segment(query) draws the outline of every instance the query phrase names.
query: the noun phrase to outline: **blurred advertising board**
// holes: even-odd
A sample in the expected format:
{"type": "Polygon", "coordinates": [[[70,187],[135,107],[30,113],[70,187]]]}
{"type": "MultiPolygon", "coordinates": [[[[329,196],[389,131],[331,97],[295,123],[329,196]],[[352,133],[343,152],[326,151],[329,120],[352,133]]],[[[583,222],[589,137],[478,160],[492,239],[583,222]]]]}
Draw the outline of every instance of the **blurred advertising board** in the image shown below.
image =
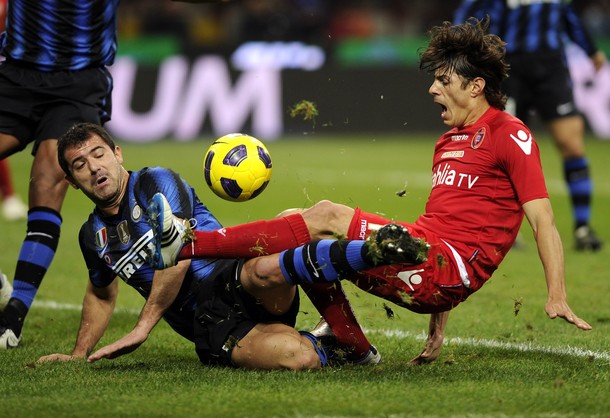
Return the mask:
{"type": "MultiPolygon", "coordinates": [[[[296,42],[251,42],[243,45],[230,54],[213,54],[190,57],[178,54],[166,56],[156,62],[146,62],[130,56],[120,56],[111,68],[114,78],[113,117],[108,126],[114,135],[128,141],[146,143],[168,138],[186,142],[208,135],[216,137],[232,132],[246,132],[265,140],[272,140],[286,135],[376,133],[409,133],[444,130],[438,106],[433,104],[427,92],[432,79],[419,71],[416,65],[340,65],[328,62],[328,52],[319,47],[296,42]],[[318,115],[313,121],[290,115],[290,108],[304,99],[317,105],[318,115]]],[[[610,138],[610,67],[594,75],[583,57],[571,53],[571,67],[574,74],[576,100],[594,132],[601,137],[610,138]]]]}

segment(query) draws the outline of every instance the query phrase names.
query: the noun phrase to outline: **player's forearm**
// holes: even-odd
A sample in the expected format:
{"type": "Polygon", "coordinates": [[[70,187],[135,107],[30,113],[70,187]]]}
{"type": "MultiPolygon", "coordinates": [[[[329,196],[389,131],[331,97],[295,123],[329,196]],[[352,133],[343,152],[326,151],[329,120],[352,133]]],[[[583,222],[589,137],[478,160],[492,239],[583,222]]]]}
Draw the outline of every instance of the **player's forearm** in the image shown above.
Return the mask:
{"type": "Polygon", "coordinates": [[[552,208],[548,197],[527,202],[522,206],[532,229],[537,245],[540,260],[543,266],[546,281],[549,300],[566,300],[564,258],[563,247],[560,236],[555,225],[552,208]]]}
{"type": "Polygon", "coordinates": [[[163,316],[163,315],[171,305],[171,302],[165,301],[155,301],[151,302],[148,302],[144,305],[137,322],[134,328],[134,332],[147,338],[151,331],[156,326],[163,316]]]}
{"type": "Polygon", "coordinates": [[[85,358],[93,349],[99,341],[106,330],[114,309],[116,299],[114,298],[108,300],[100,299],[93,295],[88,293],[84,299],[80,326],[72,356],[81,358],[85,358]]]}
{"type": "Polygon", "coordinates": [[[554,225],[541,225],[538,230],[537,239],[538,252],[544,269],[549,299],[566,299],[565,277],[563,248],[559,234],[554,225]]]}
{"type": "Polygon", "coordinates": [[[424,350],[416,357],[410,361],[410,365],[419,365],[432,362],[438,358],[442,350],[444,340],[445,330],[449,314],[449,310],[444,312],[434,313],[430,315],[429,331],[424,350]]]}
{"type": "Polygon", "coordinates": [[[156,271],[154,277],[150,294],[142,310],[137,323],[134,329],[137,333],[148,335],[161,319],[163,315],[171,306],[180,290],[185,276],[190,265],[190,260],[186,260],[178,263],[176,266],[163,270],[156,271]]]}
{"type": "Polygon", "coordinates": [[[429,326],[429,336],[438,335],[444,337],[449,314],[449,310],[444,312],[436,313],[431,314],[429,326]]]}

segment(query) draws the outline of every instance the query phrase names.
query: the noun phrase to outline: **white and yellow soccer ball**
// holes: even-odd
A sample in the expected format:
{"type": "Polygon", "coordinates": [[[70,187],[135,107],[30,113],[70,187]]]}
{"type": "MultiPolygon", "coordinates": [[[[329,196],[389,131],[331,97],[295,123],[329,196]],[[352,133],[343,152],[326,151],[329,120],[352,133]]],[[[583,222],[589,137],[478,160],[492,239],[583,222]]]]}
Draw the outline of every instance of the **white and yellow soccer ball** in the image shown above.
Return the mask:
{"type": "Polygon", "coordinates": [[[260,194],[268,186],[272,173],[272,161],[266,146],[259,140],[249,135],[238,133],[232,133],[219,138],[210,146],[205,155],[203,165],[204,177],[207,184],[215,194],[224,199],[236,202],[242,202],[252,199],[260,194]]]}

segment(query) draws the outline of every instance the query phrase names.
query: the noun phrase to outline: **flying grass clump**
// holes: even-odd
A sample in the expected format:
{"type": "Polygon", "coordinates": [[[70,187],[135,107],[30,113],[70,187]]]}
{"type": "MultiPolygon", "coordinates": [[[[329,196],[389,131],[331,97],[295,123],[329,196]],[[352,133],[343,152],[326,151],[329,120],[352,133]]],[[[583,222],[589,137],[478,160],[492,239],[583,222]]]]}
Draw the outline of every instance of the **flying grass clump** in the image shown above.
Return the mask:
{"type": "Polygon", "coordinates": [[[318,111],[316,106],[313,102],[306,100],[301,100],[293,106],[290,110],[290,115],[292,118],[301,117],[306,121],[311,120],[315,124],[315,119],[318,115],[318,111]]]}
{"type": "Polygon", "coordinates": [[[518,298],[513,299],[514,303],[514,306],[513,311],[515,316],[517,316],[519,313],[523,304],[523,299],[522,297],[518,297],[518,298]]]}
{"type": "Polygon", "coordinates": [[[403,197],[407,195],[407,182],[405,182],[405,184],[403,188],[395,193],[398,197],[403,197]]]}

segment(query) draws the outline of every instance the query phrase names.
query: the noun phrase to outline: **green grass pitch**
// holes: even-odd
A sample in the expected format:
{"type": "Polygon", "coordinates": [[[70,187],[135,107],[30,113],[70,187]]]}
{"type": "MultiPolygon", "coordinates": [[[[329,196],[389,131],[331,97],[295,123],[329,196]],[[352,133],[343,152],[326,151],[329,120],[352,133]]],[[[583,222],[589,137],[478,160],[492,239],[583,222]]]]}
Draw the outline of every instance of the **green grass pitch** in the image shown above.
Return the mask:
{"type": "MultiPolygon", "coordinates": [[[[164,322],[157,327],[147,342],[131,355],[90,365],[83,362],[35,365],[37,357],[55,352],[71,352],[80,318],[79,308],[88,276],[77,245],[77,231],[93,206],[80,192],[70,189],[62,212],[64,223],[58,253],[27,319],[21,348],[0,353],[0,410],[13,417],[185,417],[189,416],[232,417],[411,417],[454,416],[543,417],[610,416],[610,220],[610,143],[588,138],[587,146],[595,187],[593,225],[607,246],[598,254],[579,254],[572,249],[571,214],[557,153],[548,137],[538,135],[556,220],[565,245],[569,302],[574,311],[593,325],[594,331],[582,332],[560,320],[549,321],[544,312],[546,286],[529,226],[522,228],[523,249],[513,250],[488,284],[451,314],[447,331],[447,342],[439,360],[429,366],[411,367],[406,363],[422,350],[428,319],[388,303],[395,316],[388,317],[383,301],[345,284],[356,313],[373,343],[382,351],[384,363],[373,367],[347,366],[310,372],[256,372],[200,366],[191,344],[174,334],[164,322]]],[[[436,134],[402,136],[321,137],[314,135],[266,143],[274,162],[272,182],[261,196],[247,203],[223,202],[204,185],[201,165],[204,153],[213,137],[187,143],[164,141],[144,146],[122,143],[127,169],[158,165],[174,168],[195,187],[199,195],[225,226],[273,216],[284,208],[308,206],[321,199],[329,199],[402,220],[413,220],[422,212],[430,187],[430,162],[436,134]]],[[[132,329],[143,301],[133,290],[122,284],[117,311],[101,344],[119,337],[132,329]]],[[[11,279],[25,228],[24,222],[8,223],[0,219],[0,267],[11,279]]],[[[10,159],[17,189],[25,198],[31,156],[26,151],[10,159]]],[[[308,329],[317,322],[318,316],[304,297],[298,328],[308,329]]]]}

